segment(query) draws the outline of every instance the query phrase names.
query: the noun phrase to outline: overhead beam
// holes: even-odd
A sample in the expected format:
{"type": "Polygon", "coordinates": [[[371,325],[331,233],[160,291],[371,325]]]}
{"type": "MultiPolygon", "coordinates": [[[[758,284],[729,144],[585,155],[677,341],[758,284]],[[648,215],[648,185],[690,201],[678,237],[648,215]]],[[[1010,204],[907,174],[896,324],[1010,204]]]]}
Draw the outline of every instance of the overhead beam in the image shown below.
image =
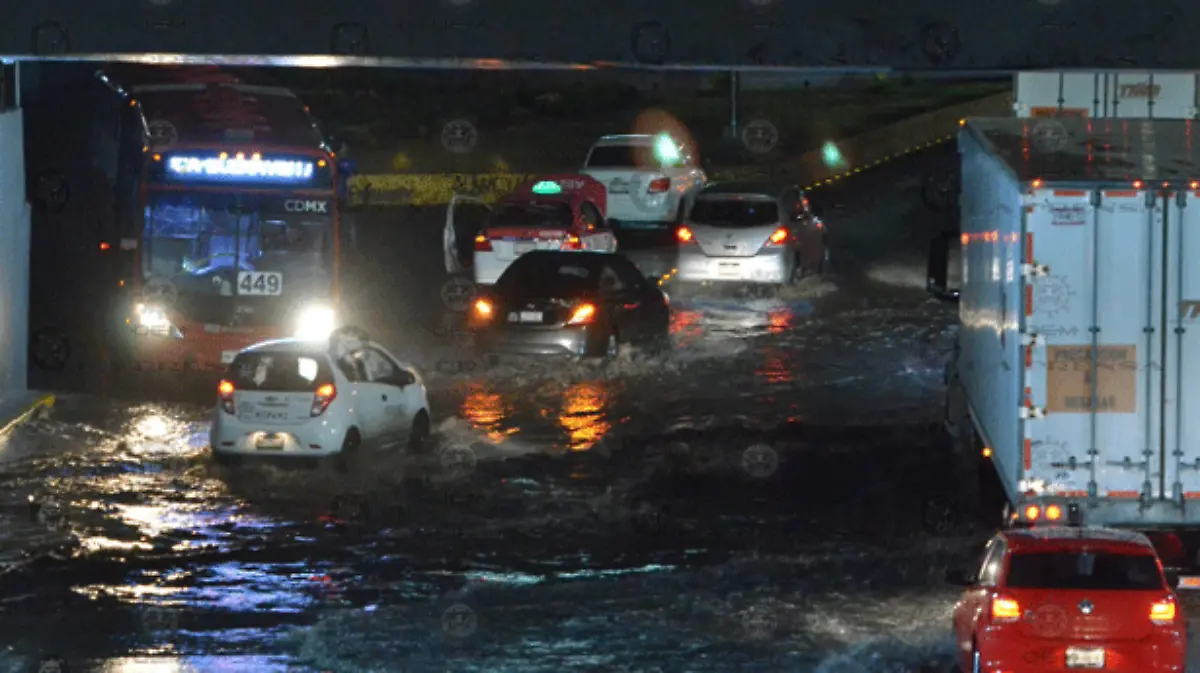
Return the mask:
{"type": "Polygon", "coordinates": [[[57,57],[107,59],[146,58],[168,62],[229,62],[228,54],[237,62],[268,65],[426,67],[570,67],[618,65],[628,67],[771,68],[857,70],[983,70],[1099,68],[1200,69],[1200,3],[1170,0],[1136,3],[1117,0],[706,0],[344,0],[40,0],[7,3],[0,21],[0,55],[8,58],[57,57]]]}

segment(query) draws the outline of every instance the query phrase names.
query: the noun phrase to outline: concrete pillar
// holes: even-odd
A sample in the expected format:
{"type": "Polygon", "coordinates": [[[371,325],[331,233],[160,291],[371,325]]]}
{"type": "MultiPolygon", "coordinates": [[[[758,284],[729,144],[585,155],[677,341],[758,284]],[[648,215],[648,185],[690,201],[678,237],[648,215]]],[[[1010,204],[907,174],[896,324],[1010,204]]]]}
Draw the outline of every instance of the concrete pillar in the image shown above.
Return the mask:
{"type": "MultiPolygon", "coordinates": [[[[13,400],[25,397],[27,384],[30,238],[31,230],[31,208],[26,199],[26,185],[22,115],[19,106],[19,87],[16,64],[3,64],[3,82],[0,88],[0,409],[13,400]]],[[[8,420],[0,418],[0,426],[8,420]]]]}

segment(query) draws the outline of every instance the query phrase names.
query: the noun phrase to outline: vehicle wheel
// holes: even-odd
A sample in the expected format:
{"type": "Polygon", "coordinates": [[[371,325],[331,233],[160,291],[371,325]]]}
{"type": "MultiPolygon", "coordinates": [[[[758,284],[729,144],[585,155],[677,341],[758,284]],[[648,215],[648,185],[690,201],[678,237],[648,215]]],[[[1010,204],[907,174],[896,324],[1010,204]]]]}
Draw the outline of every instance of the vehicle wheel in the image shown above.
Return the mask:
{"type": "Polygon", "coordinates": [[[359,450],[361,446],[361,437],[357,428],[351,428],[347,433],[340,451],[336,457],[336,465],[339,472],[348,472],[353,468],[359,457],[359,450]]]}
{"type": "Polygon", "coordinates": [[[430,420],[425,411],[421,411],[414,419],[410,434],[408,445],[409,451],[415,453],[423,452],[427,448],[430,434],[430,420]]]}

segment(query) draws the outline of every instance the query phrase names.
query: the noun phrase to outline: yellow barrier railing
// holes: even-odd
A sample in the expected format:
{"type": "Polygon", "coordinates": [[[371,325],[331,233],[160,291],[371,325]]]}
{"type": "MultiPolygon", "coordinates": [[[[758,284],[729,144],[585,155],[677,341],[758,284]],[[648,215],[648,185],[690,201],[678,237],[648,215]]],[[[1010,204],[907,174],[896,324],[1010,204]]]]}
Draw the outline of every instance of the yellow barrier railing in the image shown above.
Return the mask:
{"type": "MultiPolygon", "coordinates": [[[[890,160],[953,139],[960,119],[974,117],[1006,117],[1011,115],[1012,95],[1005,93],[921,114],[835,143],[843,162],[835,166],[826,165],[825,149],[819,148],[769,168],[762,166],[731,167],[714,171],[710,178],[716,180],[742,178],[771,173],[782,175],[811,189],[857,173],[890,160]]],[[[455,193],[475,196],[487,202],[495,202],[535,175],[508,173],[481,174],[373,174],[352,176],[349,187],[351,206],[445,205],[455,193]]]]}

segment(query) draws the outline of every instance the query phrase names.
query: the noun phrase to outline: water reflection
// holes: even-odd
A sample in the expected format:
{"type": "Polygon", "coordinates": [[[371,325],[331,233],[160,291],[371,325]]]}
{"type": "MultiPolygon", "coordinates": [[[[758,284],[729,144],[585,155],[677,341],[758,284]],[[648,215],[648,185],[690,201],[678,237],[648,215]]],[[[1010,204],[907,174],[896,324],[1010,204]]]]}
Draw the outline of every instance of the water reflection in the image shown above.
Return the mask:
{"type": "Polygon", "coordinates": [[[769,348],[764,351],[765,360],[755,371],[755,376],[769,384],[787,384],[795,381],[796,362],[792,353],[775,348],[769,348]]]}
{"type": "Polygon", "coordinates": [[[795,324],[795,313],[789,308],[785,308],[780,310],[771,311],[768,316],[768,332],[771,334],[778,334],[789,330],[793,328],[795,324]]]}
{"type": "Polygon", "coordinates": [[[606,409],[610,393],[602,382],[582,382],[568,387],[562,394],[562,407],[558,421],[568,433],[568,448],[573,451],[584,451],[589,449],[611,429],[612,425],[607,419],[606,409]]]}
{"type": "Polygon", "coordinates": [[[516,428],[504,428],[503,424],[508,412],[502,396],[498,393],[487,390],[482,384],[473,383],[468,386],[468,392],[462,404],[462,415],[474,427],[484,431],[489,439],[494,442],[501,442],[507,437],[520,431],[516,428]]]}

